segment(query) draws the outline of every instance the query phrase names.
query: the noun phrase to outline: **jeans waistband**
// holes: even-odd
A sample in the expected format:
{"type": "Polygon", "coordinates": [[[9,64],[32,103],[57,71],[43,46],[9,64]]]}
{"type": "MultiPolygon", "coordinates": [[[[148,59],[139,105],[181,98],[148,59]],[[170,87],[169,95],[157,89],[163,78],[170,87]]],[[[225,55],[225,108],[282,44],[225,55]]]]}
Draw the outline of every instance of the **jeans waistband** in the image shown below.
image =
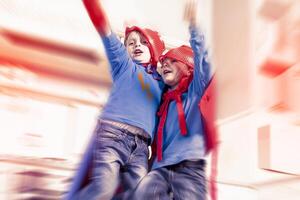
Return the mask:
{"type": "Polygon", "coordinates": [[[123,129],[129,132],[130,134],[135,135],[142,137],[147,140],[150,140],[150,137],[147,132],[143,129],[138,127],[123,123],[109,120],[105,120],[101,119],[101,123],[103,123],[111,125],[117,127],[121,129],[123,129]]]}
{"type": "Polygon", "coordinates": [[[206,164],[206,160],[202,159],[198,159],[200,160],[185,160],[177,164],[169,166],[169,167],[174,169],[177,168],[193,167],[198,167],[205,168],[206,164]]]}

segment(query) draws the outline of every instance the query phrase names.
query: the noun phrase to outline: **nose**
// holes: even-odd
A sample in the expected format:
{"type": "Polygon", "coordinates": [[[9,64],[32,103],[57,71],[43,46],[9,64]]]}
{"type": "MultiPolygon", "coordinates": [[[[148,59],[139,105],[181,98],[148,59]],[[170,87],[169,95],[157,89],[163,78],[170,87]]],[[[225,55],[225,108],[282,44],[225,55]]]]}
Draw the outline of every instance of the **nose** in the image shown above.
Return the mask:
{"type": "Polygon", "coordinates": [[[168,67],[169,65],[169,64],[168,60],[167,60],[163,62],[161,66],[162,70],[164,67],[168,67]]]}
{"type": "Polygon", "coordinates": [[[141,46],[141,45],[140,41],[138,41],[135,43],[135,47],[141,46]]]}

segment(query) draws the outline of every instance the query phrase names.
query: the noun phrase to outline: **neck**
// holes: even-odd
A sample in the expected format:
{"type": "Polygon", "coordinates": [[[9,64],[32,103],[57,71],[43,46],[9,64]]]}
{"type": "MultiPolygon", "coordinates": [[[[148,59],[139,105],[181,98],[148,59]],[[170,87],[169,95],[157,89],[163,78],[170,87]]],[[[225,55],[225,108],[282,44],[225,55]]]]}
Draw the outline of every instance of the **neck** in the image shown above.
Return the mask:
{"type": "Polygon", "coordinates": [[[192,78],[192,76],[186,76],[182,77],[180,81],[176,84],[174,86],[170,86],[169,89],[169,91],[180,90],[178,91],[182,92],[187,90],[192,78]]]}
{"type": "Polygon", "coordinates": [[[177,84],[173,86],[169,86],[169,89],[167,90],[171,91],[175,90],[178,86],[178,84],[177,84]]]}
{"type": "Polygon", "coordinates": [[[146,67],[150,64],[148,63],[141,63],[139,64],[145,67],[146,67]]]}
{"type": "Polygon", "coordinates": [[[141,65],[144,67],[146,67],[151,63],[147,62],[140,62],[134,61],[136,64],[141,65]]]}

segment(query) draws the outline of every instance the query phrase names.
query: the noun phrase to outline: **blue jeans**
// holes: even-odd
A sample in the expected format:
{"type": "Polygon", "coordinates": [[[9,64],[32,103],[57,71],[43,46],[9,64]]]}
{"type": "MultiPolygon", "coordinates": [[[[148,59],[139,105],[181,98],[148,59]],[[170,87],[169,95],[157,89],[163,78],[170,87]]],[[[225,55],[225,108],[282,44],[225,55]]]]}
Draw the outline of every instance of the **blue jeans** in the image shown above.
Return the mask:
{"type": "Polygon", "coordinates": [[[206,200],[206,189],[205,166],[205,160],[200,160],[198,161],[184,161],[178,164],[155,169],[149,172],[140,182],[132,193],[128,199],[133,200],[158,200],[168,200],[172,199],[179,200],[206,200]]]}
{"type": "Polygon", "coordinates": [[[130,191],[135,188],[139,181],[147,174],[148,168],[148,148],[147,139],[135,133],[129,131],[128,125],[124,124],[121,126],[117,126],[103,122],[100,122],[96,129],[96,143],[95,148],[93,151],[93,174],[89,184],[78,192],[73,199],[96,200],[105,200],[112,199],[120,183],[121,183],[124,196],[125,199],[127,193],[128,195],[130,191]]]}

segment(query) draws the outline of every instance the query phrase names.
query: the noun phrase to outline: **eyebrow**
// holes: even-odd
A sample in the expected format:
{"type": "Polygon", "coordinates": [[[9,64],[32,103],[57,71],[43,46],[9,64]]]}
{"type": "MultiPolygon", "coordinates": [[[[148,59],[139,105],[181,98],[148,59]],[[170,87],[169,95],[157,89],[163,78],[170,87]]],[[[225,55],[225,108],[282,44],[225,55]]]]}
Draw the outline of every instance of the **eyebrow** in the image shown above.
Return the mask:
{"type": "Polygon", "coordinates": [[[125,44],[127,45],[128,44],[131,42],[134,42],[135,40],[131,38],[129,39],[127,39],[125,44]]]}

